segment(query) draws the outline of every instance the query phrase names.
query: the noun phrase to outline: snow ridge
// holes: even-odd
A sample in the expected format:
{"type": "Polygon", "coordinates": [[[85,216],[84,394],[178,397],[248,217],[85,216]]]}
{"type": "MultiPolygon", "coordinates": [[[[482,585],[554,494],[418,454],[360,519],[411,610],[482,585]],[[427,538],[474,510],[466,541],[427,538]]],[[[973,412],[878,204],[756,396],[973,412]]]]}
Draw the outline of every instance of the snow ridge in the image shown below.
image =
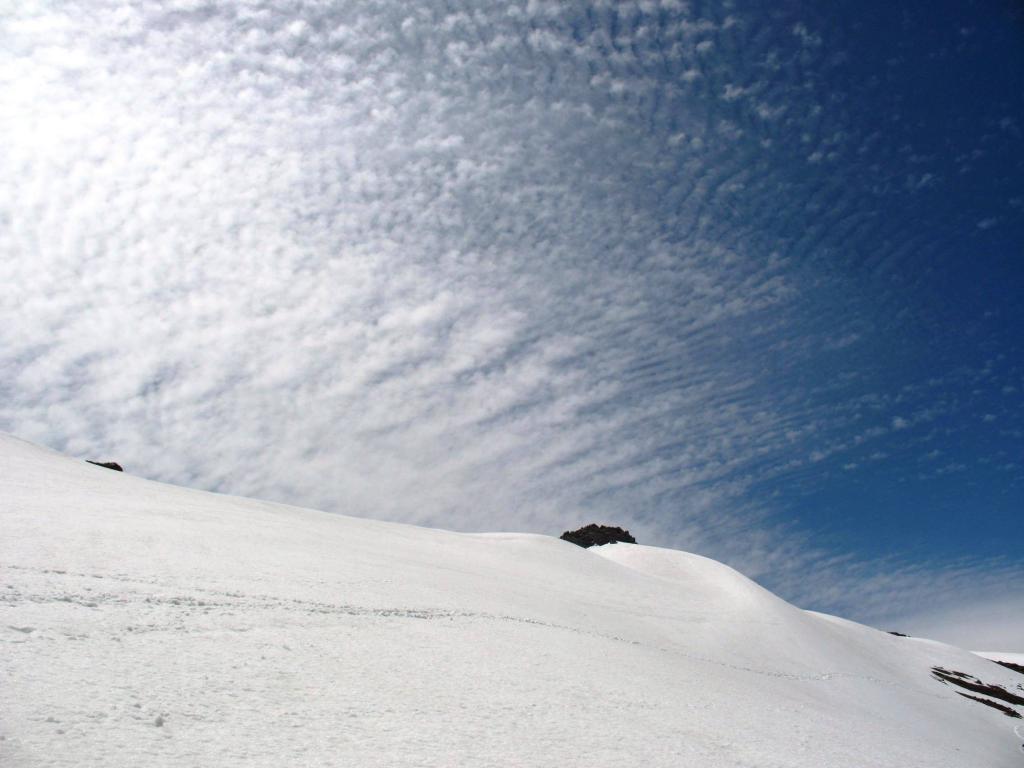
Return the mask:
{"type": "Polygon", "coordinates": [[[687,553],[624,543],[585,549],[548,537],[524,534],[460,534],[329,514],[167,486],[91,465],[0,435],[0,764],[18,767],[98,765],[619,766],[1020,766],[1020,732],[1004,714],[965,698],[930,674],[938,666],[1016,692],[1024,677],[976,655],[940,643],[893,636],[843,620],[799,610],[721,563],[687,553]]]}

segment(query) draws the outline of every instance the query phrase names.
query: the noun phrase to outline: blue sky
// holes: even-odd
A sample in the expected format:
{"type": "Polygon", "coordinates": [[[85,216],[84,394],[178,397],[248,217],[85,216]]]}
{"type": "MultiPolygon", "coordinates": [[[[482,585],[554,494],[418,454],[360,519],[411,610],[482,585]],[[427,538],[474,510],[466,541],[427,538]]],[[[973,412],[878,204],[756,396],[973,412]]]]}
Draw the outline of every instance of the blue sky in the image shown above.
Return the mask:
{"type": "Polygon", "coordinates": [[[683,3],[492,3],[108,2],[16,8],[0,28],[0,429],[79,455],[115,458],[145,477],[344,512],[468,530],[559,531],[594,518],[627,525],[642,540],[722,558],[800,605],[976,646],[1022,645],[1024,621],[1024,529],[1024,357],[1021,350],[1024,282],[1024,18],[1015,3],[683,3]]]}

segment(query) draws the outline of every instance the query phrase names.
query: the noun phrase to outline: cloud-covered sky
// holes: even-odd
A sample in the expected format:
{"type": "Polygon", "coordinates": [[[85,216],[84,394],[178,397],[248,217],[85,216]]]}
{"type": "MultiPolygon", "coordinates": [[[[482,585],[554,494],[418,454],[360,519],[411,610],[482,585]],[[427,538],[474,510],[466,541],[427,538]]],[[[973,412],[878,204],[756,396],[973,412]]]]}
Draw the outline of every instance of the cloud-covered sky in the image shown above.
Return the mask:
{"type": "Polygon", "coordinates": [[[0,18],[0,428],[76,455],[115,459],[148,478],[343,512],[465,530],[527,530],[554,534],[591,519],[625,524],[643,541],[688,549],[725,560],[801,605],[981,647],[1023,647],[1024,614],[1024,308],[1024,19],[1011,3],[829,3],[814,11],[796,3],[302,2],[296,0],[14,3],[0,18]]]}

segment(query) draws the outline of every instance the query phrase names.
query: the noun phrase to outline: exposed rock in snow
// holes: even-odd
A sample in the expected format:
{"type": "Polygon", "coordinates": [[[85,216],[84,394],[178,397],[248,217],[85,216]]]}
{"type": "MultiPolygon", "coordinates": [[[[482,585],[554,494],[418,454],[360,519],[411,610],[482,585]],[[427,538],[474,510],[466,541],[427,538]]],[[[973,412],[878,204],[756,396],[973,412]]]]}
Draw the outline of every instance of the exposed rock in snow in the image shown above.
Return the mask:
{"type": "Polygon", "coordinates": [[[102,462],[90,460],[86,460],[88,463],[105,468],[121,472],[123,472],[122,466],[116,462],[102,462]]]}
{"type": "MultiPolygon", "coordinates": [[[[932,673],[935,678],[941,682],[954,685],[977,694],[983,694],[983,697],[960,693],[961,695],[999,710],[1010,717],[1021,718],[1021,714],[1013,708],[1005,705],[1024,706],[1024,697],[1016,694],[999,685],[986,683],[974,676],[954,670],[949,670],[938,666],[933,668],[932,673]],[[995,699],[1005,704],[991,700],[995,699]]],[[[1024,686],[1018,685],[1022,692],[1024,692],[1024,686]]]]}
{"type": "Polygon", "coordinates": [[[977,651],[976,654],[984,658],[986,658],[1004,667],[1024,675],[1024,654],[1016,653],[990,652],[977,651]]]}
{"type": "Polygon", "coordinates": [[[620,542],[635,544],[636,540],[627,530],[617,527],[594,524],[590,524],[573,531],[566,531],[559,538],[585,548],[620,542]]]}
{"type": "Polygon", "coordinates": [[[1017,672],[1020,674],[1024,675],[1024,665],[1013,663],[1013,662],[997,660],[995,663],[1017,672]]]}

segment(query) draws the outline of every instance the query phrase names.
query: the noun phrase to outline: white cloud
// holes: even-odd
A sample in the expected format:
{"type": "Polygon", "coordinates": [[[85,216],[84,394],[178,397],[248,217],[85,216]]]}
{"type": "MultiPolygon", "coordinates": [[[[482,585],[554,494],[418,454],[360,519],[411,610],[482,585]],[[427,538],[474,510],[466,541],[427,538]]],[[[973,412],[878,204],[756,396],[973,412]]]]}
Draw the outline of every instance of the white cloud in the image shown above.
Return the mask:
{"type": "Polygon", "coordinates": [[[803,591],[806,600],[829,611],[887,630],[938,640],[970,649],[1012,650],[1021,647],[1024,625],[1024,596],[1010,587],[1024,579],[1024,567],[1000,560],[986,560],[908,564],[897,559],[885,558],[870,562],[857,562],[850,558],[804,562],[789,574],[794,583],[787,586],[798,598],[803,591]]]}
{"type": "Polygon", "coordinates": [[[1024,636],[1024,596],[1005,592],[1003,587],[994,583],[989,594],[979,590],[973,594],[961,596],[955,604],[948,604],[937,609],[925,607],[910,611],[906,615],[892,617],[893,627],[902,627],[905,633],[941,641],[975,650],[1004,650],[1015,651],[1021,647],[1024,636]]]}
{"type": "MultiPolygon", "coordinates": [[[[807,135],[799,150],[815,163],[863,141],[839,131],[802,83],[788,84],[785,52],[751,50],[775,80],[747,80],[773,104],[746,99],[716,41],[748,26],[732,16],[719,23],[671,7],[673,39],[661,47],[659,22],[640,13],[632,26],[586,25],[569,6],[552,3],[451,7],[356,4],[344,11],[283,0],[258,7],[225,2],[176,7],[108,0],[85,15],[73,7],[20,7],[7,22],[0,58],[0,428],[76,454],[110,456],[147,477],[341,511],[467,529],[525,529],[553,533],[594,517],[623,521],[644,540],[700,549],[806,597],[787,576],[796,567],[835,568],[791,528],[774,523],[752,489],[831,458],[853,466],[849,450],[883,437],[892,399],[866,405],[813,380],[821,351],[868,345],[867,333],[843,316],[849,305],[807,293],[828,289],[828,270],[813,275],[812,242],[767,242],[779,190],[818,224],[848,220],[850,211],[816,208],[827,189],[792,186],[782,130],[807,135]],[[805,132],[796,115],[814,116],[815,132],[805,132]]],[[[814,49],[816,35],[794,27],[792,34],[814,49]]]]}
{"type": "MultiPolygon", "coordinates": [[[[617,166],[576,169],[562,161],[603,137],[605,127],[573,90],[540,104],[530,94],[497,89],[490,46],[466,31],[470,16],[448,15],[440,25],[406,16],[396,28],[370,8],[340,20],[281,3],[254,17],[226,6],[179,14],[113,4],[108,19],[129,17],[152,38],[143,51],[122,39],[122,24],[89,26],[57,11],[36,22],[67,30],[62,43],[79,74],[74,86],[41,78],[39,33],[24,33],[26,56],[7,61],[35,75],[39,94],[7,92],[4,114],[23,115],[44,131],[4,123],[9,178],[31,177],[34,186],[7,206],[15,225],[7,247],[23,257],[6,262],[4,312],[14,317],[3,364],[17,393],[3,408],[6,427],[76,452],[106,451],[149,476],[348,511],[470,528],[547,527],[600,511],[625,490],[642,507],[666,489],[708,481],[732,472],[744,459],[724,446],[749,443],[733,412],[715,407],[722,391],[740,393],[751,384],[715,386],[737,372],[702,355],[703,339],[720,323],[743,325],[793,292],[777,268],[703,238],[676,247],[659,263],[661,223],[613,182],[637,152],[621,154],[617,166]],[[692,449],[664,455],[672,422],[685,422],[692,449]],[[648,348],[670,354],[661,372],[643,373],[648,348]],[[682,291],[687,303],[665,315],[657,297],[682,291]],[[668,389],[659,382],[682,366],[699,375],[668,389]],[[612,267],[626,255],[650,262],[650,271],[612,267]],[[481,81],[459,88],[456,71],[472,66],[481,81]],[[640,437],[659,418],[665,426],[640,437]]],[[[620,76],[613,58],[600,76],[613,96],[645,87],[641,79],[620,76]]],[[[555,29],[532,30],[529,40],[550,53],[559,48],[555,29]]]]}
{"type": "Polygon", "coordinates": [[[729,83],[725,85],[722,97],[725,101],[735,101],[745,96],[748,92],[747,88],[729,83]]]}
{"type": "Polygon", "coordinates": [[[808,47],[817,47],[821,45],[822,39],[820,35],[811,32],[804,23],[796,23],[792,29],[792,34],[800,40],[802,44],[808,47]]]}

